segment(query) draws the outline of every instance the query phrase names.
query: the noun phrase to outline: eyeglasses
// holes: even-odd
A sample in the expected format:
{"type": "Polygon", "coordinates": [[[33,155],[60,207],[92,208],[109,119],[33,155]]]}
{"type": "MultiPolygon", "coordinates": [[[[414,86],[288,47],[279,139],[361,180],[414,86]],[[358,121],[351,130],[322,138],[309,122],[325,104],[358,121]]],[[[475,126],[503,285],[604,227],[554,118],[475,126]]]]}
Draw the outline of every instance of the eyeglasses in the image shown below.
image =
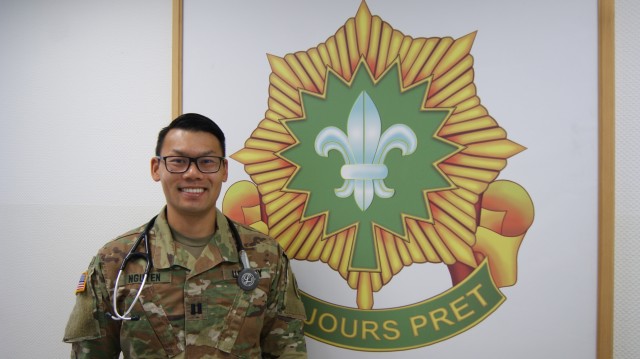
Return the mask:
{"type": "Polygon", "coordinates": [[[224,161],[224,157],[212,156],[191,157],[183,156],[156,156],[160,160],[164,160],[167,171],[171,173],[183,173],[188,170],[192,162],[195,163],[199,171],[203,173],[213,173],[218,172],[221,166],[224,161]]]}

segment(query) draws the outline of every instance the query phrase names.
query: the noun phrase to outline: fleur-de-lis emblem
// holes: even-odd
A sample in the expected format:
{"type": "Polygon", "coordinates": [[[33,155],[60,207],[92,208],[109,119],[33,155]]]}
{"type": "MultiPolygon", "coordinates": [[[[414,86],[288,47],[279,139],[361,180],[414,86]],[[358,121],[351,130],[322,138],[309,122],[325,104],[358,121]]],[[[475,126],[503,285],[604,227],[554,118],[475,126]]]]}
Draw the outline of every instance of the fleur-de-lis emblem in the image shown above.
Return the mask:
{"type": "Polygon", "coordinates": [[[400,149],[403,156],[412,154],[417,147],[417,136],[408,126],[401,124],[396,124],[390,127],[381,135],[381,122],[380,115],[374,103],[366,91],[362,91],[354,103],[348,116],[347,129],[348,135],[338,128],[333,126],[325,128],[318,134],[315,140],[315,150],[318,155],[326,157],[331,150],[335,150],[342,154],[345,163],[341,168],[341,176],[345,181],[343,186],[334,190],[335,194],[342,199],[353,195],[358,206],[363,212],[370,206],[375,195],[382,198],[390,198],[396,190],[386,187],[384,180],[388,174],[388,168],[384,163],[386,155],[394,148],[400,149]]]}

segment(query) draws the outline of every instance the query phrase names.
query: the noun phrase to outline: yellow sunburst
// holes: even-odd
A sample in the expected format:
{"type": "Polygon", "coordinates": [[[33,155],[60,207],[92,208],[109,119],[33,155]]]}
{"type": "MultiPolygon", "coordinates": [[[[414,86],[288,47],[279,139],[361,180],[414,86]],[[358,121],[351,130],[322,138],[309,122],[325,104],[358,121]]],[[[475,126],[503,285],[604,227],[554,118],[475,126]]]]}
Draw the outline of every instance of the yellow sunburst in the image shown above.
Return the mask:
{"type": "Polygon", "coordinates": [[[378,291],[406,266],[426,262],[452,264],[459,262],[471,267],[478,265],[472,249],[475,244],[480,196],[506,165],[506,159],[522,151],[523,147],[507,139],[506,134],[480,103],[474,83],[473,58],[470,54],[475,32],[459,38],[412,38],[393,28],[379,17],[372,15],[363,1],[354,18],[350,18],[335,34],[316,47],[280,57],[268,55],[271,68],[268,107],[264,118],[245,143],[245,147],[230,157],[246,165],[245,169],[255,183],[264,203],[269,234],[281,244],[291,258],[309,261],[322,261],[338,272],[357,293],[357,306],[362,309],[373,308],[373,293],[378,291]],[[429,77],[432,81],[424,108],[455,108],[437,135],[445,139],[461,145],[465,148],[440,164],[440,169],[457,189],[427,193],[433,223],[405,217],[408,241],[384,230],[376,229],[375,240],[380,256],[380,272],[366,272],[350,269],[348,264],[356,234],[352,227],[323,239],[324,218],[318,217],[302,220],[307,194],[285,192],[283,188],[297,167],[275,155],[296,142],[280,121],[303,116],[300,90],[323,94],[328,67],[349,82],[362,57],[372,74],[377,79],[396,61],[400,61],[403,86],[408,87],[429,77]]]}

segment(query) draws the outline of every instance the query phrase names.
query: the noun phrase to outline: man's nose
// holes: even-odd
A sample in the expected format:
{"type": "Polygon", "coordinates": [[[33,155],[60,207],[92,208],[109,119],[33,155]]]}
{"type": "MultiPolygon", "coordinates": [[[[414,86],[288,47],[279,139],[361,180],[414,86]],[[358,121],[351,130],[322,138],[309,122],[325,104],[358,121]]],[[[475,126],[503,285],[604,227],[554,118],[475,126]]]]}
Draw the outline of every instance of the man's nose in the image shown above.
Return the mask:
{"type": "Polygon", "coordinates": [[[194,176],[199,177],[201,174],[201,172],[197,166],[196,162],[195,161],[191,161],[188,166],[187,170],[184,173],[185,176],[194,177],[194,176]]]}

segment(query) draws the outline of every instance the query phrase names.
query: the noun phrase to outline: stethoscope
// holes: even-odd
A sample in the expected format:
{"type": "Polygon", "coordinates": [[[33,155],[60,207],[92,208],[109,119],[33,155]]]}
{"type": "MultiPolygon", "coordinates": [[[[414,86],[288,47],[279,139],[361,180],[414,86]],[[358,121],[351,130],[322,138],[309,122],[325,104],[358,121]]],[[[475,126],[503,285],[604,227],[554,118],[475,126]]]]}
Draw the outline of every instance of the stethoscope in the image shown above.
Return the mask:
{"type": "MultiPolygon", "coordinates": [[[[114,314],[109,313],[105,313],[106,317],[114,320],[133,321],[140,320],[139,316],[130,316],[130,313],[138,299],[145,284],[152,265],[153,267],[148,237],[149,232],[153,226],[157,216],[154,216],[146,226],[123,260],[121,264],[115,281],[112,304],[114,314]],[[132,302],[127,310],[122,314],[119,313],[117,307],[117,291],[121,275],[125,269],[129,260],[138,258],[146,261],[145,271],[139,288],[132,302]],[[135,251],[142,241],[144,244],[144,252],[135,251]]],[[[242,268],[237,277],[237,282],[240,288],[246,291],[250,291],[256,288],[258,284],[259,276],[258,272],[250,267],[248,256],[241,241],[237,229],[230,219],[225,216],[227,220],[236,244],[236,248],[241,262],[242,268]]]]}

